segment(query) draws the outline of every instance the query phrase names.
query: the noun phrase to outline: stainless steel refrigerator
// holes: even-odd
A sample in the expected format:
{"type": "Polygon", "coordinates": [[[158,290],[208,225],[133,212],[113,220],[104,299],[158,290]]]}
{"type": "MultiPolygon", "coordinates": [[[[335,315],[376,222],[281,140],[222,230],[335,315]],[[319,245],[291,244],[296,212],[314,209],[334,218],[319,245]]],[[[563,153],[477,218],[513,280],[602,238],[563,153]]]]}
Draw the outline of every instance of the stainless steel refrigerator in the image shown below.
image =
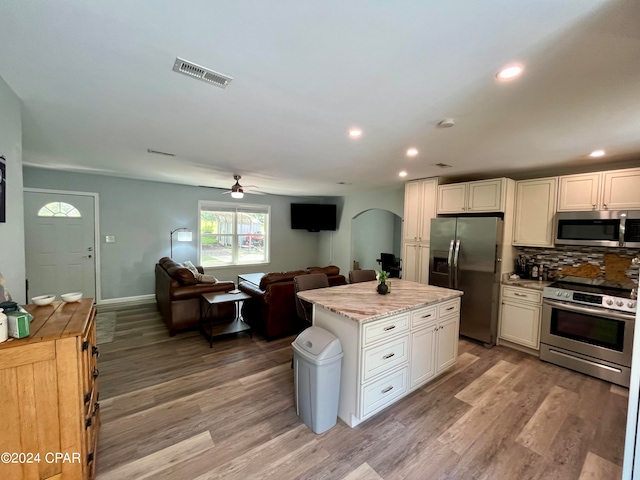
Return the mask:
{"type": "Polygon", "coordinates": [[[464,291],[461,302],[460,335],[482,342],[488,346],[495,345],[497,334],[498,312],[498,297],[500,281],[500,259],[503,225],[503,221],[496,217],[451,217],[431,219],[431,225],[429,275],[429,284],[464,291]]]}

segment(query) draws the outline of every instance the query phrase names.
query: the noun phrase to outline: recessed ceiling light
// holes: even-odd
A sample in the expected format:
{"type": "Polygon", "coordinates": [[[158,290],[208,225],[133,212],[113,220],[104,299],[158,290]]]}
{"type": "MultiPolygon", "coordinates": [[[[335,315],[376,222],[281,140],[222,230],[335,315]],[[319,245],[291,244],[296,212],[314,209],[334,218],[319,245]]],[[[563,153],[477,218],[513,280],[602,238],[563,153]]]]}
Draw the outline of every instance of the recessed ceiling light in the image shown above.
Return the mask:
{"type": "Polygon", "coordinates": [[[589,156],[592,157],[596,158],[597,157],[601,157],[605,155],[605,150],[599,149],[600,150],[596,150],[590,153],[589,156]]]}
{"type": "Polygon", "coordinates": [[[412,157],[417,155],[418,154],[418,150],[415,148],[409,148],[406,153],[408,157],[409,156],[412,157]]]}
{"type": "Polygon", "coordinates": [[[401,177],[405,177],[407,176],[407,172],[405,171],[401,171],[400,173],[399,171],[399,176],[401,177]]]}
{"type": "Polygon", "coordinates": [[[521,75],[524,69],[523,65],[515,64],[510,64],[501,69],[495,76],[500,80],[510,80],[515,78],[521,75]]]}
{"type": "Polygon", "coordinates": [[[360,137],[362,134],[362,130],[355,128],[349,130],[348,135],[352,137],[360,137]]]}

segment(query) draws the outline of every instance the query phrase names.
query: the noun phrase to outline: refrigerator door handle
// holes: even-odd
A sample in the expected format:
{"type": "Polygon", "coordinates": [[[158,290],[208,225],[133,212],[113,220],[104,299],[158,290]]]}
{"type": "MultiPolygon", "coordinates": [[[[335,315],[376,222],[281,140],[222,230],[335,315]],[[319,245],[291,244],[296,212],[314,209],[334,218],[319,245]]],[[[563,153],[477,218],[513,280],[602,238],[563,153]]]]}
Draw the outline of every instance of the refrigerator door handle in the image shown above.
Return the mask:
{"type": "Polygon", "coordinates": [[[453,288],[458,288],[458,262],[460,247],[460,240],[456,240],[455,250],[453,264],[454,280],[453,284],[453,288]]]}
{"type": "Polygon", "coordinates": [[[453,238],[450,242],[450,243],[447,262],[448,272],[448,286],[449,288],[453,288],[453,276],[452,261],[454,246],[454,240],[453,238]]]}

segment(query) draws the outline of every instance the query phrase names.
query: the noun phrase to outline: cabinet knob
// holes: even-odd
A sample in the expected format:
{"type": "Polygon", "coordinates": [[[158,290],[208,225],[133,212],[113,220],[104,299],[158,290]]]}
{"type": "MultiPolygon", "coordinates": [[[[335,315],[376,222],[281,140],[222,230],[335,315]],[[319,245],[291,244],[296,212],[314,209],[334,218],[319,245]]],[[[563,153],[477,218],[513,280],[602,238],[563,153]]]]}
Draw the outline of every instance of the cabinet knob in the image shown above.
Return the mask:
{"type": "Polygon", "coordinates": [[[596,208],[596,204],[592,204],[592,209],[595,210],[596,208]]]}
{"type": "Polygon", "coordinates": [[[603,208],[605,209],[609,208],[607,206],[607,204],[603,204],[603,208]]]}

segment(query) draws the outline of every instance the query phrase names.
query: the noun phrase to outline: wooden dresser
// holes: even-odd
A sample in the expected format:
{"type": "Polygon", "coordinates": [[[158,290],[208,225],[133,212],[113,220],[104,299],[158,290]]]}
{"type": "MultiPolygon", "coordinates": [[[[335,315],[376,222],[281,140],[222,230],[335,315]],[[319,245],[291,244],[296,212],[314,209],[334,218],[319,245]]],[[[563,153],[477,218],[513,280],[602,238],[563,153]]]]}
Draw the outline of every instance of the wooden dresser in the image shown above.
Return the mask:
{"type": "Polygon", "coordinates": [[[0,421],[0,452],[3,456],[0,466],[0,479],[86,479],[95,477],[98,430],[100,426],[97,379],[98,374],[94,299],[88,299],[73,303],[55,302],[47,306],[26,305],[25,309],[35,316],[30,325],[30,334],[28,338],[10,340],[0,344],[0,403],[2,410],[0,421]],[[4,452],[12,454],[9,458],[4,452]]]}

